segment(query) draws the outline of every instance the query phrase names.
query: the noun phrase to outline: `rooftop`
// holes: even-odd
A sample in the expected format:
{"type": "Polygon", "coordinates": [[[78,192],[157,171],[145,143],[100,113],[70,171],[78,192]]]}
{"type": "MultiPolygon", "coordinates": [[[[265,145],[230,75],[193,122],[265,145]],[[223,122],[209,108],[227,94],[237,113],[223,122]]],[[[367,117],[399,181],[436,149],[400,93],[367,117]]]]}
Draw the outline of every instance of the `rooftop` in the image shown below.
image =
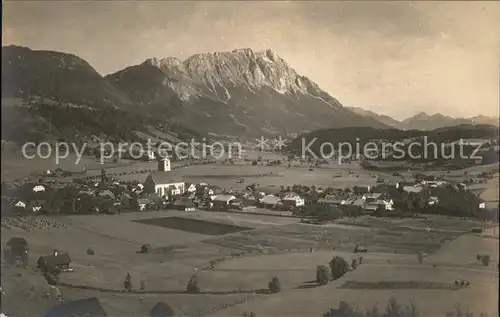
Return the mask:
{"type": "Polygon", "coordinates": [[[168,171],[155,171],[151,173],[150,173],[147,178],[151,177],[155,184],[164,184],[179,183],[183,182],[182,178],[175,173],[176,172],[168,171]]]}

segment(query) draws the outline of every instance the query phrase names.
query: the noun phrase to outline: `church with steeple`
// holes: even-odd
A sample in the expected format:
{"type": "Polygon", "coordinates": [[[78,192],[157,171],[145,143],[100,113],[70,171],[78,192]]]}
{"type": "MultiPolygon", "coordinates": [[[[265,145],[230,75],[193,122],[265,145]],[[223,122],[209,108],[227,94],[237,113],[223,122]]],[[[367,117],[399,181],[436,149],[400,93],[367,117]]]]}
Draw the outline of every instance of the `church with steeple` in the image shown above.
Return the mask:
{"type": "Polygon", "coordinates": [[[185,191],[185,183],[176,173],[172,171],[170,159],[161,155],[157,155],[157,170],[149,174],[146,178],[144,185],[145,190],[150,193],[155,193],[161,197],[170,198],[177,195],[182,195],[185,191]]]}

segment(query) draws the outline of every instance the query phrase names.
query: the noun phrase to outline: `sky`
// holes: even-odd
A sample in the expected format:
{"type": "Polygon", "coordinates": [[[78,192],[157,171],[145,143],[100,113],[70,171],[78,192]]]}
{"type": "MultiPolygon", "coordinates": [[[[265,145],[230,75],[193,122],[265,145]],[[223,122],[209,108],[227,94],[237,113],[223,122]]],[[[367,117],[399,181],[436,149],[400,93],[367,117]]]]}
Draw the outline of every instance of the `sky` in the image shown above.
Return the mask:
{"type": "Polygon", "coordinates": [[[442,2],[434,1],[412,2],[394,1],[306,1],[220,1],[37,1],[5,0],[3,4],[2,45],[12,44],[77,54],[91,64],[99,73],[106,75],[129,66],[141,63],[148,58],[173,56],[183,59],[200,52],[230,51],[236,48],[251,48],[256,51],[272,48],[300,74],[308,77],[346,106],[360,107],[402,119],[423,111],[431,114],[440,113],[455,117],[467,117],[479,114],[497,116],[499,111],[500,35],[500,2],[458,1],[442,2]]]}

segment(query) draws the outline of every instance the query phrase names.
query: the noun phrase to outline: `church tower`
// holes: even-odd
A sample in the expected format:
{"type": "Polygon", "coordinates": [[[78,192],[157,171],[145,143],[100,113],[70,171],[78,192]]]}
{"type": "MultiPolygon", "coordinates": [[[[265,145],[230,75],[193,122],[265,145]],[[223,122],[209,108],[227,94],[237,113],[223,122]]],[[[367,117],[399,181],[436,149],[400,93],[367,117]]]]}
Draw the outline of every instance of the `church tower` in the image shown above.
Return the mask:
{"type": "Polygon", "coordinates": [[[170,161],[168,158],[159,156],[161,157],[158,158],[158,171],[167,172],[171,171],[171,166],[170,161]]]}

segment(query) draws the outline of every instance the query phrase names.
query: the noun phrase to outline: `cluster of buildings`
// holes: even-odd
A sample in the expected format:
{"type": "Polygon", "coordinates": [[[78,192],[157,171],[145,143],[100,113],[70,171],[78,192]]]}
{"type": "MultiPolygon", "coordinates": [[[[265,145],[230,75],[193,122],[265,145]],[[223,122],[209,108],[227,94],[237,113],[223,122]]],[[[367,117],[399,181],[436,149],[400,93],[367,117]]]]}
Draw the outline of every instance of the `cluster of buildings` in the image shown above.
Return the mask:
{"type": "MultiPolygon", "coordinates": [[[[203,183],[196,184],[185,182],[181,176],[172,170],[169,158],[158,158],[157,169],[145,176],[144,182],[121,182],[107,177],[103,171],[100,181],[75,179],[72,183],[67,184],[40,180],[40,182],[20,185],[8,194],[2,189],[2,203],[6,203],[9,208],[36,214],[41,213],[119,213],[123,211],[133,211],[158,210],[168,208],[190,211],[195,209],[216,210],[247,210],[259,207],[276,210],[289,211],[303,210],[311,206],[324,205],[332,207],[352,208],[369,213],[382,209],[388,211],[394,210],[395,199],[400,199],[399,194],[394,196],[395,191],[386,188],[398,189],[397,193],[405,192],[411,195],[419,195],[424,189],[451,186],[447,181],[428,178],[409,183],[401,182],[392,185],[380,184],[374,188],[370,186],[356,186],[351,190],[324,189],[297,185],[292,187],[260,187],[252,185],[243,190],[224,190],[219,187],[203,183]]],[[[439,198],[435,196],[426,197],[428,206],[439,205],[439,198]]],[[[453,184],[459,190],[465,190],[467,186],[463,183],[453,184]]],[[[478,208],[485,208],[481,204],[478,208]]]]}

